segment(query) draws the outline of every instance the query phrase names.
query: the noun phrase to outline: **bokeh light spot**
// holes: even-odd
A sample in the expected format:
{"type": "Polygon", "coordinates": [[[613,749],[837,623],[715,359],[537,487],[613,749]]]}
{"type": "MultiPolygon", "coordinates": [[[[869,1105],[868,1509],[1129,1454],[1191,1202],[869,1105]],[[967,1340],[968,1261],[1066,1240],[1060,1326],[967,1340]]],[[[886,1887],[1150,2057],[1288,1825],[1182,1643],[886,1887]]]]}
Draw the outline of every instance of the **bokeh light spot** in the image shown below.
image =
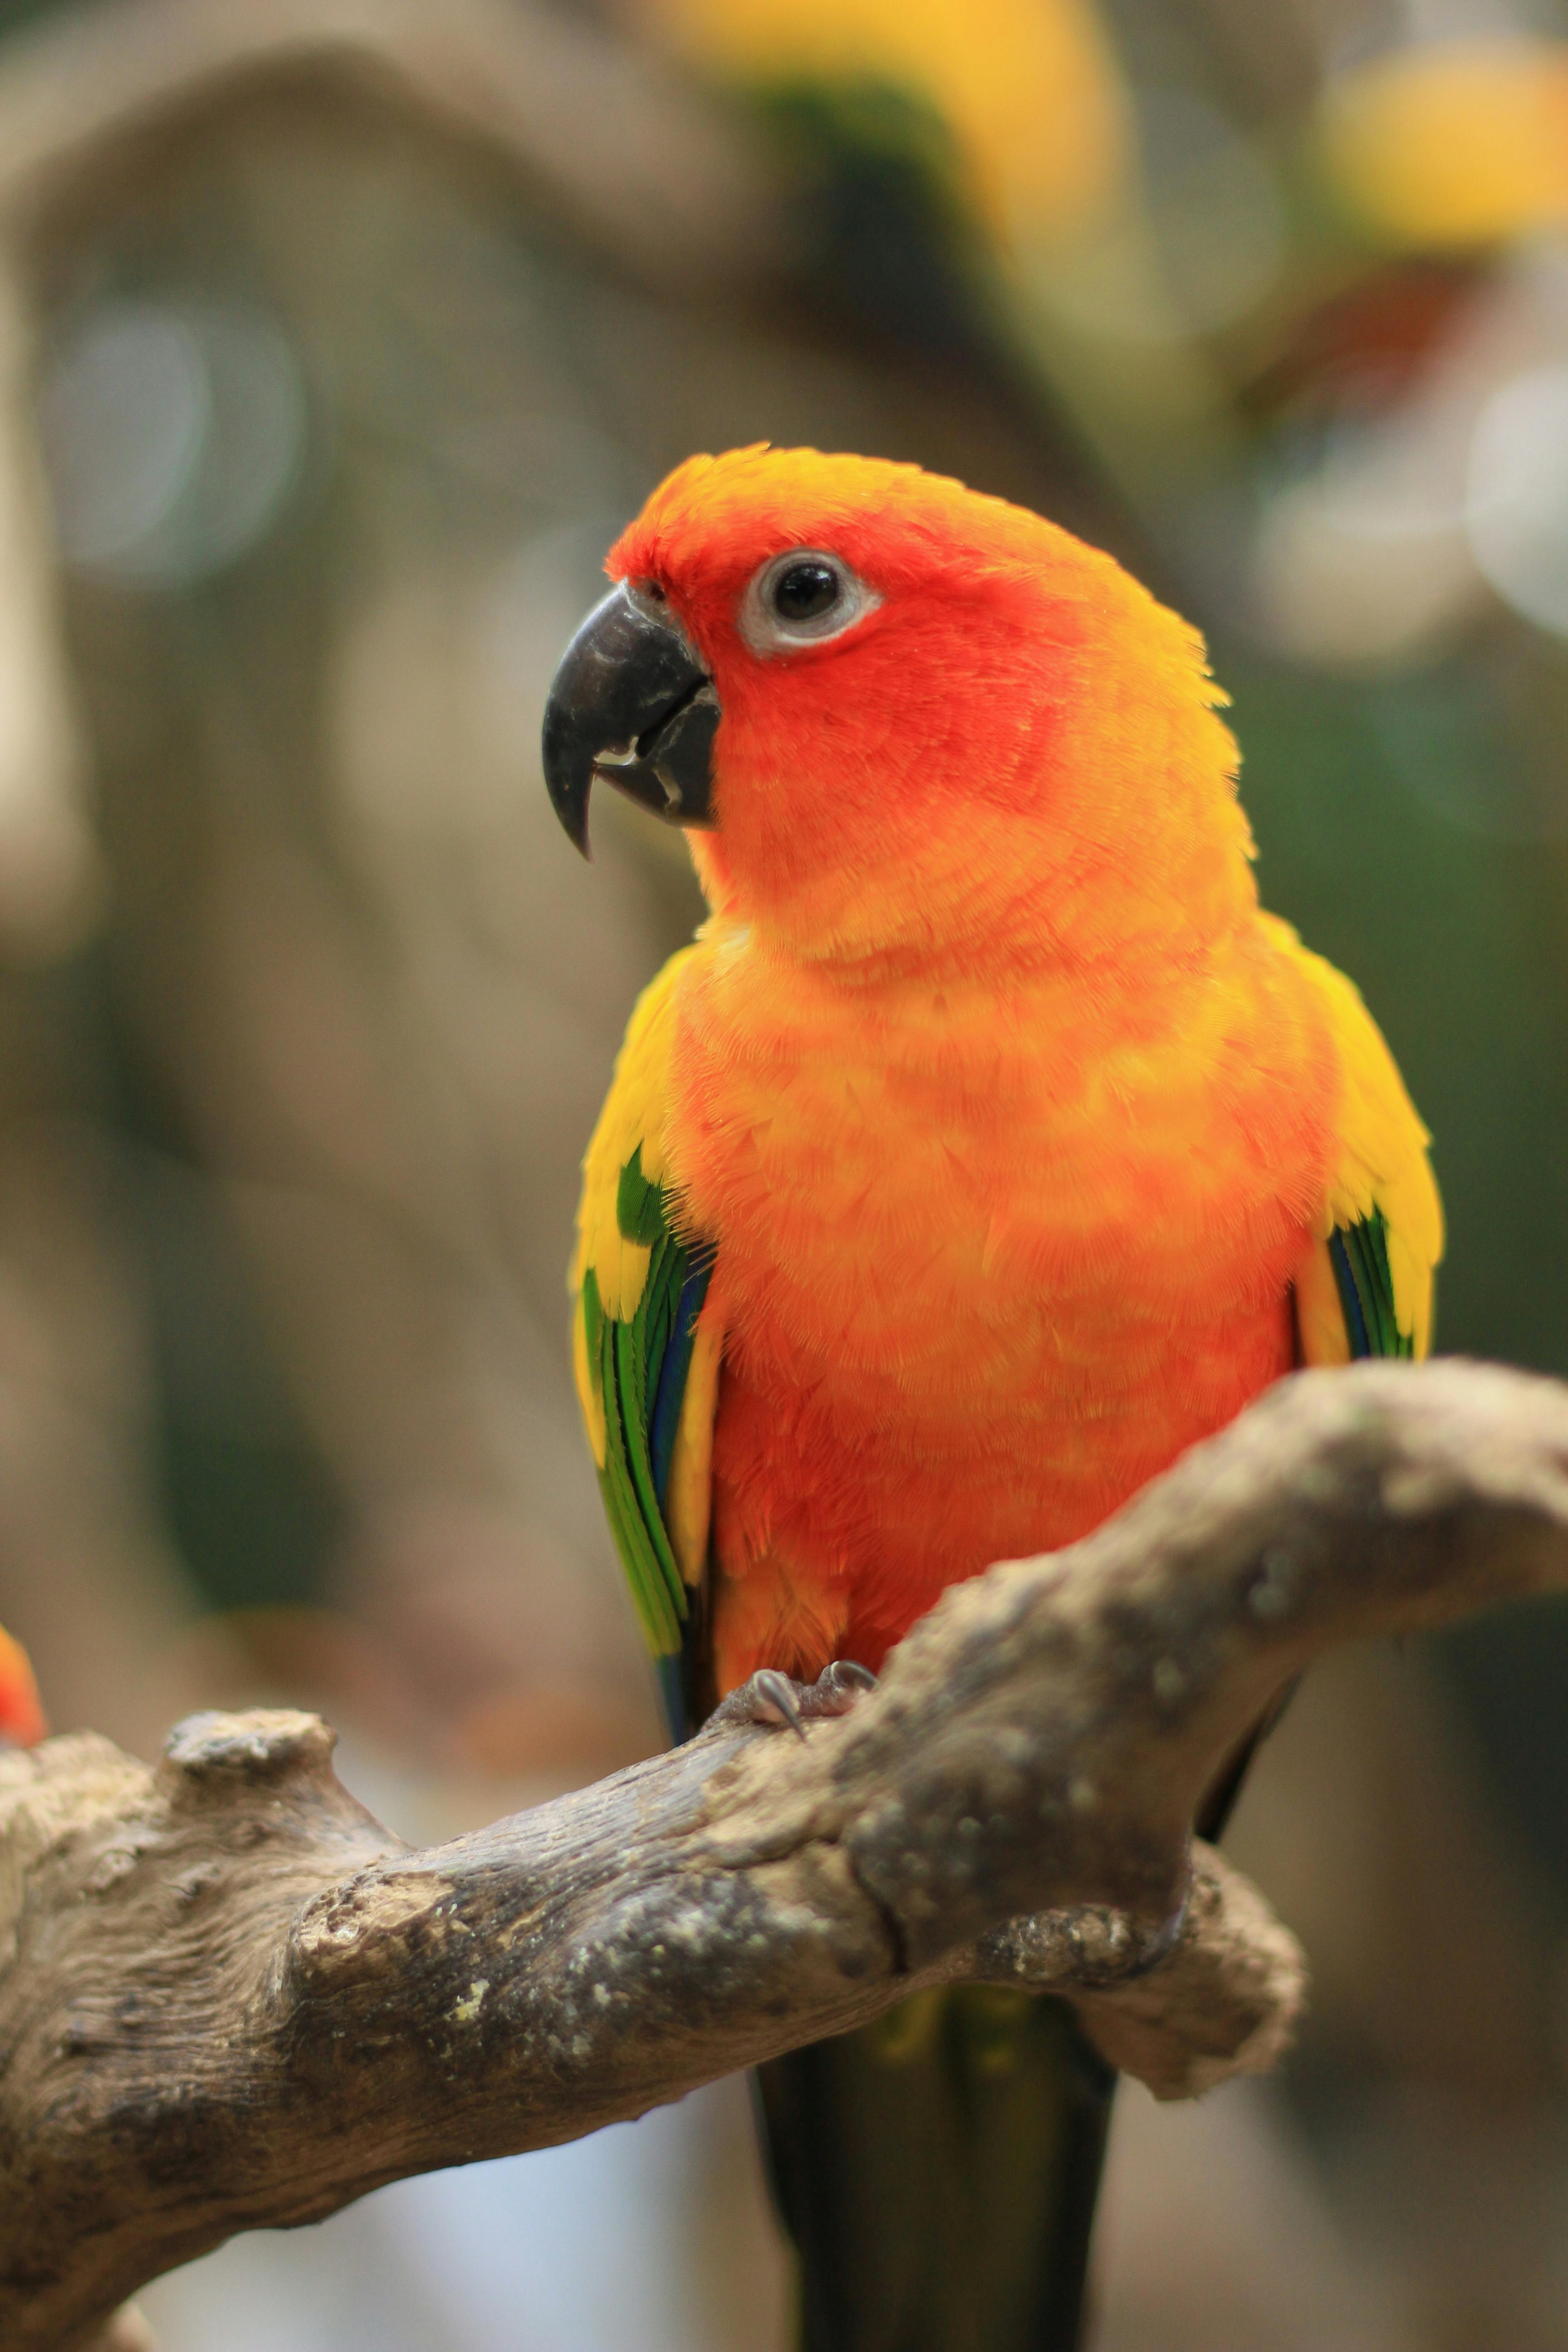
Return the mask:
{"type": "Polygon", "coordinates": [[[307,433],[307,404],[300,372],[286,340],[262,310],[237,304],[111,299],[92,307],[59,343],[46,373],[39,402],[40,430],[61,552],[76,569],[147,587],[174,588],[199,581],[241,557],[268,532],[299,475],[307,433]]]}
{"type": "Polygon", "coordinates": [[[1568,636],[1568,363],[1527,370],[1506,383],[1489,398],[1478,421],[1471,444],[1466,520],[1468,536],[1477,565],[1500,596],[1540,629],[1568,636]]]}

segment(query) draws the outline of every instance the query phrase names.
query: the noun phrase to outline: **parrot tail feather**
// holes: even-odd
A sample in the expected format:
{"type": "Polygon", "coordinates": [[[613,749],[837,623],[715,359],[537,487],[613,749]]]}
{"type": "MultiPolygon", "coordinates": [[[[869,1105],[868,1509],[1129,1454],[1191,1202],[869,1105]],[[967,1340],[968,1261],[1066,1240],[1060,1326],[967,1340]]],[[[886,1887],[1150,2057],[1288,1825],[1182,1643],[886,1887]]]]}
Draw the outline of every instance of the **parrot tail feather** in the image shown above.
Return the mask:
{"type": "Polygon", "coordinates": [[[968,1986],[919,1993],[876,2024],[788,2054],[760,2068],[756,2083],[775,2197],[799,2257],[800,2352],[1077,2352],[1085,2306],[1090,2235],[1116,2077],[1086,2042],[1066,2003],[1005,1990],[968,1986]]]}

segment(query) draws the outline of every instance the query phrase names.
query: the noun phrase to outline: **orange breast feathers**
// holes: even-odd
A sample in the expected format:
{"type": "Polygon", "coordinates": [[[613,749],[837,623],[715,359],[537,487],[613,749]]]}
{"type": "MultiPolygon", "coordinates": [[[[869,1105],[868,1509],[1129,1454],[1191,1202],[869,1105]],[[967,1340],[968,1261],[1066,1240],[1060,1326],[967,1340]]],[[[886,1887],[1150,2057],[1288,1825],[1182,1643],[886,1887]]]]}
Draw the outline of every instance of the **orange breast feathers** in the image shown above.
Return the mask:
{"type": "Polygon", "coordinates": [[[876,1664],[946,1584],[1002,1558],[1057,1546],[1086,1532],[1191,1442],[1220,1426],[1294,1360],[1289,1286],[1318,1230],[1331,1153],[1337,1072],[1324,1011],[1303,969],[1247,926],[1199,971],[1130,971],[1091,990],[1060,975],[999,983],[855,982],[798,966],[731,927],[715,926],[679,996],[670,1160],[694,1223],[721,1240],[708,1313],[724,1328],[724,1371],[714,1442],[715,1640],[721,1687],[767,1662],[813,1675],[834,1654],[876,1664]]]}

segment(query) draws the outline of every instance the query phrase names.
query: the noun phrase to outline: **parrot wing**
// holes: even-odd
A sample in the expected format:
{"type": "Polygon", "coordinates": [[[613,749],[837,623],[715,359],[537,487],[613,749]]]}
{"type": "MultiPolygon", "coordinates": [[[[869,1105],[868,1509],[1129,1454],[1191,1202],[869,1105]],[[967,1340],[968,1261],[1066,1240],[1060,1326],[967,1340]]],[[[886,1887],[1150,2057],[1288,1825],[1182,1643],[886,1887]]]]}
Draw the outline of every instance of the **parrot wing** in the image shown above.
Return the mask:
{"type": "MultiPolygon", "coordinates": [[[[1388,1047],[1353,984],[1331,963],[1304,948],[1292,928],[1270,914],[1259,918],[1282,950],[1308,972],[1328,1012],[1345,1083],[1339,1117],[1339,1156],[1331,1172],[1320,1237],[1295,1281],[1295,1306],[1300,1360],[1309,1367],[1342,1366],[1358,1358],[1425,1358],[1431,1342],[1435,1271],[1444,1248],[1441,1204],[1427,1157],[1428,1134],[1411,1102],[1388,1047]]],[[[1250,1763],[1296,1688],[1293,1680],[1215,1774],[1194,1820],[1197,1833],[1213,1843],[1222,1833],[1250,1763]]]]}
{"type": "Polygon", "coordinates": [[[672,1735],[679,1739],[694,1727],[704,1630],[711,1446],[721,1349],[719,1334],[699,1324],[713,1265],[713,1245],[681,1233],[664,1179],[675,985],[694,948],[675,955],[641,997],[633,1013],[605,1106],[587,1151],[573,1270],[574,1373],[610,1526],[659,1675],[672,1735]]]}
{"type": "Polygon", "coordinates": [[[1301,1359],[1309,1366],[1342,1365],[1360,1357],[1425,1358],[1431,1345],[1435,1272],[1445,1241],[1441,1206],[1427,1156],[1428,1134],[1410,1101],[1392,1055],[1353,984],[1331,965],[1304,949],[1288,926],[1266,918],[1293,956],[1309,970],[1329,1011],[1344,1076],[1338,1161],[1332,1171],[1321,1238],[1296,1281],[1296,1308],[1301,1359]]]}

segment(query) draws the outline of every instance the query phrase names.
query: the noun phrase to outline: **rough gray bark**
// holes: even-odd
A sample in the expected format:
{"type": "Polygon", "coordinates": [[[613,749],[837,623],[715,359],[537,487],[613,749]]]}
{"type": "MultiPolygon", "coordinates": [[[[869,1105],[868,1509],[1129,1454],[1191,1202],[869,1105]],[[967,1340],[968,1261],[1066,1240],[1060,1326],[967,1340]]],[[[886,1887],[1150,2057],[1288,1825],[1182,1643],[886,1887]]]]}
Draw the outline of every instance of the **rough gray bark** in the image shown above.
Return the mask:
{"type": "Polygon", "coordinates": [[[328,1731],[307,1716],[200,1717],[179,1727],[156,1774],[87,1734],[0,1761],[0,2341],[20,2352],[84,2347],[138,2284],[244,2228],[312,2221],[397,2176],[570,2138],[774,2053],[872,2017],[920,1985],[970,1976],[1066,1992],[1109,2057],[1173,2096],[1276,2055],[1301,1998],[1300,1955],[1253,1890],[1188,1837],[1194,1805],[1217,1761],[1283,1682],[1334,1642],[1439,1623],[1488,1602],[1568,1583],[1568,1390],[1502,1370],[1452,1363],[1307,1374],[1280,1387],[1079,1546],[956,1587],[907,1640],[856,1713],[808,1735],[727,1730],[449,1846],[414,1853],[392,1840],[336,1782],[328,1731]]]}

